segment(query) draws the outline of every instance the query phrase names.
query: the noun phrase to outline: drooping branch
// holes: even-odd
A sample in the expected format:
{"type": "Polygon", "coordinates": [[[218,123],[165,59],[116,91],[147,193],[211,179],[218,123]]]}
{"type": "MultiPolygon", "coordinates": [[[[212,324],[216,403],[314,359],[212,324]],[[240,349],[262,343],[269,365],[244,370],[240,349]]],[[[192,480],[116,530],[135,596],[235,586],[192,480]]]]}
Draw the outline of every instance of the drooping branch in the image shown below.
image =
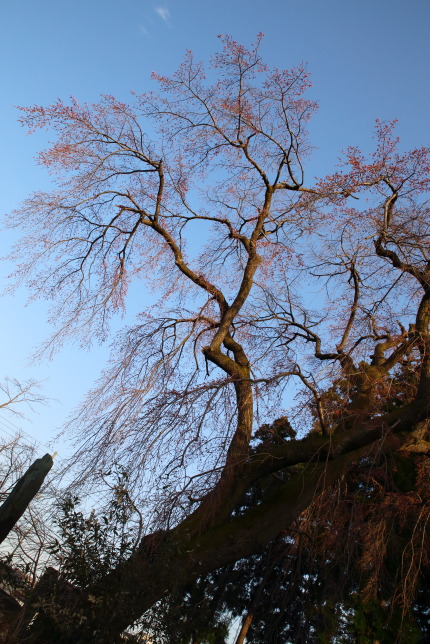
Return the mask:
{"type": "Polygon", "coordinates": [[[126,627],[173,589],[175,571],[178,585],[258,552],[292,524],[325,488],[340,478],[349,462],[399,448],[406,433],[430,416],[430,283],[428,263],[429,213],[421,197],[428,186],[428,149],[399,154],[391,126],[377,124],[377,150],[368,158],[350,147],[342,170],[310,185],[305,184],[305,161],[309,148],[306,126],[317,105],[303,96],[309,84],[304,68],[272,72],[262,62],[257,45],[248,51],[230,38],[223,39],[224,51],[213,60],[221,76],[212,86],[190,52],[172,78],[154,76],[162,91],[135,97],[134,108],[107,96],[94,106],[58,103],[48,108],[28,108],[25,119],[30,128],[51,126],[59,139],[40,161],[59,175],[59,191],[32,197],[12,222],[27,228],[22,273],[34,290],[58,298],[62,332],[100,328],[104,338],[109,316],[125,304],[127,285],[134,280],[157,288],[160,296],[156,316],[143,305],[138,323],[115,341],[112,363],[73,426],[83,439],[75,462],[91,466],[77,476],[92,481],[114,459],[123,464],[148,503],[149,530],[131,556],[89,589],[66,586],[57,573],[48,574],[25,608],[22,630],[28,641],[43,641],[47,632],[58,641],[114,641],[126,627]],[[296,391],[290,382],[299,383],[302,404],[289,437],[275,436],[256,445],[259,427],[274,427],[273,416],[292,419],[285,410],[296,391]],[[410,354],[416,361],[420,384],[413,379],[408,396],[390,402],[390,388],[410,354]],[[262,502],[244,510],[240,503],[261,484],[262,502]],[[318,419],[324,435],[314,432],[308,417],[318,419]],[[145,119],[149,119],[156,142],[145,135],[145,119]],[[311,293],[316,295],[318,313],[312,311],[311,293]],[[306,437],[295,441],[297,430],[306,437]]]}

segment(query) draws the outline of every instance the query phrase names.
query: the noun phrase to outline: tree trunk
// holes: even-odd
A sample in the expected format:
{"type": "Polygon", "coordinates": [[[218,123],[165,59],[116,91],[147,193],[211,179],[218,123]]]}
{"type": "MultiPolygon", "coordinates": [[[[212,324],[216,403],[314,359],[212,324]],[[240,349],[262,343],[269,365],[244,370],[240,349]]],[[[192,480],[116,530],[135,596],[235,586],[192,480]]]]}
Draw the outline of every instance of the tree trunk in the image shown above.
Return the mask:
{"type": "Polygon", "coordinates": [[[236,640],[235,644],[243,644],[249,629],[252,623],[254,616],[253,612],[247,612],[243,619],[240,630],[236,640]]]}
{"type": "Polygon", "coordinates": [[[46,476],[50,470],[53,464],[53,459],[48,453],[35,461],[18,481],[9,495],[0,508],[0,543],[4,541],[14,526],[21,517],[31,501],[40,489],[46,476]]]}
{"type": "MultiPolygon", "coordinates": [[[[20,634],[20,641],[37,644],[45,643],[80,644],[117,642],[121,633],[174,587],[181,586],[213,570],[258,552],[301,514],[324,488],[332,484],[342,475],[349,463],[370,453],[372,447],[367,446],[339,457],[328,463],[313,463],[275,490],[262,504],[252,509],[245,515],[236,517],[198,533],[180,525],[168,532],[149,535],[143,539],[137,550],[127,561],[120,565],[102,582],[86,591],[75,589],[71,592],[70,585],[60,579],[55,587],[48,587],[47,592],[32,609],[38,619],[27,621],[28,626],[20,634]]],[[[391,451],[400,447],[403,441],[392,435],[377,446],[379,451],[391,451]]]]}

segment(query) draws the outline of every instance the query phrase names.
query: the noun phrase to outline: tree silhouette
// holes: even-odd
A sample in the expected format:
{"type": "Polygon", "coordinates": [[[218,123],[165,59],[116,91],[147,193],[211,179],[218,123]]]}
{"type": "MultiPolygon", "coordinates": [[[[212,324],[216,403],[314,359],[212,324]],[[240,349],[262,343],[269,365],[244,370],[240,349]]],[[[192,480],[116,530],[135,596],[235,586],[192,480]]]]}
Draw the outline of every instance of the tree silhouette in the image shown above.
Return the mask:
{"type": "MultiPolygon", "coordinates": [[[[393,123],[376,123],[374,152],[367,157],[356,148],[348,148],[339,171],[307,184],[304,172],[310,146],[306,125],[318,106],[305,95],[310,85],[306,69],[270,70],[259,54],[260,37],[250,51],[226,36],[222,51],[213,58],[208,81],[203,67],[189,52],[173,77],[153,76],[160,91],[134,95],[132,106],[106,95],[93,106],[59,101],[52,106],[23,108],[23,123],[31,130],[47,127],[57,139],[38,159],[59,179],[57,191],[33,194],[11,218],[12,225],[26,230],[16,279],[27,281],[36,293],[53,299],[57,328],[46,350],[54,350],[68,334],[105,339],[111,315],[124,308],[129,284],[150,284],[161,296],[156,307],[143,307],[136,324],[126,328],[115,341],[111,362],[74,421],[73,432],[81,441],[74,460],[77,485],[90,486],[116,461],[128,473],[130,489],[145,518],[145,535],[129,557],[87,588],[61,586],[61,576],[52,573],[32,599],[38,619],[24,619],[20,636],[28,641],[111,641],[173,590],[260,552],[294,526],[347,479],[349,468],[385,459],[393,469],[396,452],[415,445],[425,462],[430,411],[430,290],[428,186],[429,148],[401,152],[393,123]],[[413,394],[391,395],[401,365],[412,357],[417,380],[413,394]],[[247,506],[244,500],[256,487],[261,491],[258,503],[247,506]],[[257,430],[267,438],[255,446],[253,438],[257,430]],[[299,402],[290,406],[291,395],[299,389],[299,402]]],[[[416,523],[422,544],[427,538],[427,521],[416,523]]],[[[388,512],[389,490],[377,503],[388,512]]],[[[359,485],[351,494],[361,496],[359,485]]]]}

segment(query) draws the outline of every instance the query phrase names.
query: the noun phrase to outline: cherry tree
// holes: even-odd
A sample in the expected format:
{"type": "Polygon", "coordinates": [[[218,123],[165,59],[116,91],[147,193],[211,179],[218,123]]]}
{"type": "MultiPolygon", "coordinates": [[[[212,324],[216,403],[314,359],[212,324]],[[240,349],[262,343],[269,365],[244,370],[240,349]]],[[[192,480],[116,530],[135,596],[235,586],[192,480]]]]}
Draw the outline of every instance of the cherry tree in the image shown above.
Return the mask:
{"type": "Polygon", "coordinates": [[[272,69],[260,58],[261,35],[249,50],[227,37],[222,39],[223,50],[212,59],[208,75],[190,51],[172,78],[152,74],[159,91],[133,95],[130,105],[106,95],[95,105],[58,101],[53,106],[22,108],[22,122],[31,131],[44,127],[54,134],[54,143],[38,157],[59,183],[55,192],[33,194],[11,218],[11,225],[24,232],[16,278],[53,303],[52,320],[57,327],[45,350],[54,352],[67,336],[105,340],[112,315],[126,309],[128,288],[132,285],[133,306],[140,298],[142,313],[113,340],[111,361],[71,424],[78,445],[73,461],[76,486],[92,487],[115,461],[127,470],[131,489],[145,519],[146,533],[130,558],[111,571],[104,585],[60,592],[45,584],[37,620],[28,608],[22,627],[26,637],[62,637],[61,641],[111,641],[173,588],[257,552],[294,525],[320,494],[342,478],[349,464],[414,445],[423,452],[430,415],[430,266],[428,252],[430,221],[426,193],[429,181],[429,147],[402,152],[393,123],[376,122],[374,152],[367,157],[356,148],[347,148],[338,171],[318,180],[305,181],[305,167],[311,151],[307,127],[318,103],[307,97],[310,83],[306,68],[272,69]],[[400,366],[413,358],[418,378],[413,394],[388,407],[400,366]],[[251,487],[270,476],[272,483],[256,506],[238,510],[251,487]],[[327,392],[341,380],[343,392],[335,405],[327,392]],[[159,297],[155,305],[147,306],[148,287],[159,297]]]}

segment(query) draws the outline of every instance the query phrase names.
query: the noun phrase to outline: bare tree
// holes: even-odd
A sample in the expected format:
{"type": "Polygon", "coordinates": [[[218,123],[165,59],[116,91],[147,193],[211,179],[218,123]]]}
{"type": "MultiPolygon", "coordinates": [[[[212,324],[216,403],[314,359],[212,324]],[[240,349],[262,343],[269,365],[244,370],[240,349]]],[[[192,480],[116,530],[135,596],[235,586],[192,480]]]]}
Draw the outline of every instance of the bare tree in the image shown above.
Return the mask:
{"type": "Polygon", "coordinates": [[[5,378],[0,384],[1,399],[0,400],[0,409],[15,415],[22,415],[22,408],[23,404],[32,409],[34,405],[46,402],[46,398],[37,392],[38,383],[32,380],[24,382],[24,383],[12,378],[5,378]]]}
{"type": "Polygon", "coordinates": [[[73,435],[81,438],[73,463],[78,466],[76,484],[94,486],[112,462],[119,462],[128,470],[135,494],[141,498],[147,533],[129,560],[113,570],[105,586],[54,594],[24,634],[28,638],[57,637],[64,641],[111,641],[172,588],[174,569],[180,584],[260,550],[307,509],[321,492],[340,478],[348,464],[369,454],[398,450],[418,426],[427,428],[430,418],[430,289],[428,185],[429,148],[400,152],[392,123],[376,123],[377,148],[368,159],[356,148],[347,149],[342,170],[313,183],[305,183],[304,168],[311,149],[306,125],[318,106],[304,95],[310,84],[304,67],[281,71],[268,68],[259,56],[260,38],[250,51],[227,37],[211,65],[219,80],[209,84],[202,65],[189,53],[173,78],[153,76],[161,91],[133,96],[133,107],[107,95],[93,106],[59,101],[52,106],[23,108],[23,122],[31,130],[47,126],[58,139],[38,160],[58,176],[58,191],[33,194],[11,219],[12,225],[28,231],[18,250],[23,258],[16,278],[27,281],[36,293],[56,300],[53,316],[58,328],[45,349],[52,352],[68,334],[106,338],[110,316],[125,307],[129,283],[148,284],[161,295],[157,305],[147,309],[142,286],[142,311],[135,325],[127,327],[113,343],[112,361],[72,424],[73,435]],[[397,368],[414,353],[420,378],[413,398],[388,411],[384,408],[397,368]],[[246,492],[259,478],[282,472],[261,503],[242,514],[235,512],[246,492]],[[346,379],[348,393],[338,416],[325,404],[324,391],[339,377],[346,379]],[[253,433],[260,427],[278,439],[253,447],[253,433]],[[317,426],[310,434],[312,409],[317,411],[317,426]],[[301,404],[287,408],[298,390],[301,404]]]}

